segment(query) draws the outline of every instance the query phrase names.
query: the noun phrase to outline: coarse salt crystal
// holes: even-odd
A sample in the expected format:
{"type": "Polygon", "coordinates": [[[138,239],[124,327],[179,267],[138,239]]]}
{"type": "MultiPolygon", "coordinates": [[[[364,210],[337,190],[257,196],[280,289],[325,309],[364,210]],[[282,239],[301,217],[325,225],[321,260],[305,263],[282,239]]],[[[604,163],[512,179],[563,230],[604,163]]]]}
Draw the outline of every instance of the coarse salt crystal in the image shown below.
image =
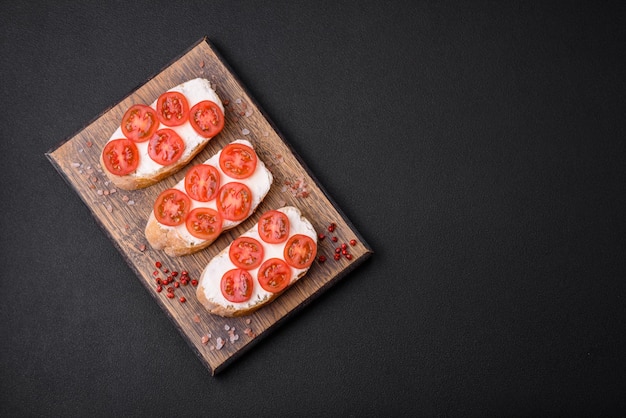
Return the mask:
{"type": "Polygon", "coordinates": [[[224,345],[225,344],[225,340],[218,336],[217,341],[215,348],[218,350],[220,350],[224,345]]]}

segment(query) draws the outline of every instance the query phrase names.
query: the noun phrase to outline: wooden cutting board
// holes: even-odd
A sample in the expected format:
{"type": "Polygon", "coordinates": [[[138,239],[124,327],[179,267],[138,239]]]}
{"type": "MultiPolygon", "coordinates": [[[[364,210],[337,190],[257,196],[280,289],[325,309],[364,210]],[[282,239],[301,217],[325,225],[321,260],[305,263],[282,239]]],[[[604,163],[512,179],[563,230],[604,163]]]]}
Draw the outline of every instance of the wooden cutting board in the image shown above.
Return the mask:
{"type": "Polygon", "coordinates": [[[204,37],[164,69],[76,134],[45,155],[87,206],[149,292],[211,373],[217,373],[293,314],[370,256],[372,251],[360,235],[324,190],[210,43],[204,37]],[[198,279],[206,264],[235,238],[255,224],[260,213],[286,205],[297,206],[319,232],[327,236],[319,242],[318,254],[325,257],[327,261],[315,260],[307,275],[270,304],[248,316],[237,318],[225,318],[209,314],[196,300],[194,286],[190,284],[176,288],[172,299],[166,297],[166,291],[157,292],[156,280],[177,272],[179,280],[182,272],[187,270],[189,279],[198,279]],[[144,229],[154,201],[160,192],[175,185],[192,165],[203,162],[235,139],[246,139],[253,144],[259,156],[274,174],[274,182],[268,195],[252,216],[236,228],[226,232],[207,249],[193,255],[181,257],[168,257],[165,253],[151,249],[144,236],[144,229]],[[225,127],[188,166],[175,175],[153,186],[138,191],[124,191],[109,183],[99,165],[99,156],[104,145],[119,124],[126,109],[136,103],[150,104],[163,92],[181,83],[197,77],[209,79],[225,105],[225,127]],[[342,255],[339,260],[334,260],[335,248],[346,242],[351,259],[342,255]],[[337,224],[333,232],[328,232],[328,225],[337,224]]]}

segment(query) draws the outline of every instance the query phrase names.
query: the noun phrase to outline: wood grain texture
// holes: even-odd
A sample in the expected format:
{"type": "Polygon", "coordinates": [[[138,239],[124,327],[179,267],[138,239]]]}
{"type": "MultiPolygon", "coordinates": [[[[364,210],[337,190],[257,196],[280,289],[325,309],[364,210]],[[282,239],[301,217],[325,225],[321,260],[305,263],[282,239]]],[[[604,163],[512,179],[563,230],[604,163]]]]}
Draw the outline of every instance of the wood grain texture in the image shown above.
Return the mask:
{"type": "MultiPolygon", "coordinates": [[[[159,73],[72,137],[45,155],[83,201],[143,284],[212,374],[220,371],[286,319],[328,288],[372,254],[371,249],[326,193],[216,51],[205,37],[159,73]],[[319,242],[318,254],[327,256],[327,262],[315,261],[307,275],[269,305],[246,317],[224,318],[209,314],[196,299],[194,286],[180,286],[175,292],[176,298],[170,299],[156,291],[155,261],[172,271],[189,271],[189,278],[199,278],[206,264],[235,238],[257,222],[260,213],[286,205],[297,206],[317,230],[330,237],[319,242]],[[145,240],[144,229],[155,199],[161,191],[172,186],[182,179],[190,166],[204,161],[223,147],[236,139],[247,139],[253,144],[258,154],[274,174],[274,183],[266,198],[252,216],[237,227],[224,233],[208,248],[198,253],[183,257],[168,257],[165,253],[151,249],[145,240]],[[99,164],[100,152],[127,108],[136,103],[151,103],[165,90],[195,77],[204,77],[211,81],[221,99],[227,103],[225,127],[189,165],[173,176],[143,190],[129,191],[117,190],[104,174],[99,164]],[[356,239],[358,244],[348,247],[353,260],[342,257],[339,261],[333,260],[334,248],[340,243],[356,239]],[[306,183],[308,196],[304,197],[293,185],[298,182],[306,183]],[[337,223],[336,231],[332,235],[325,230],[330,223],[337,223]],[[218,337],[226,342],[219,350],[218,337]],[[331,235],[338,236],[337,244],[330,240],[331,235]],[[182,295],[186,298],[185,304],[178,301],[182,295]]],[[[158,277],[165,277],[164,271],[158,271],[158,277]]]]}

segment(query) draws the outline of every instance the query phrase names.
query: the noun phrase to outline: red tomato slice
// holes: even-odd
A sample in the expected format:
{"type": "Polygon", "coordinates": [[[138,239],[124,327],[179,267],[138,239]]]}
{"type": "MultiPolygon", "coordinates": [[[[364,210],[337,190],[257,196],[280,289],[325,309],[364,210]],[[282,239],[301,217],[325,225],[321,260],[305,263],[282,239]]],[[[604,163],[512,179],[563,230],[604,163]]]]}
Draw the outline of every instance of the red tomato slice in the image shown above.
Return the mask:
{"type": "Polygon", "coordinates": [[[301,269],[309,267],[311,265],[315,258],[317,250],[317,245],[311,238],[305,235],[297,234],[288,239],[284,249],[284,256],[285,260],[290,266],[301,269]]]}
{"type": "Polygon", "coordinates": [[[257,155],[253,149],[243,144],[237,143],[231,143],[224,148],[221,153],[219,159],[220,167],[224,173],[233,178],[242,179],[249,177],[254,173],[257,163],[257,155]]]}
{"type": "Polygon", "coordinates": [[[216,199],[217,209],[224,219],[235,221],[243,220],[247,217],[250,211],[252,203],[252,194],[249,188],[245,184],[234,182],[230,182],[221,187],[218,192],[216,199]]]}
{"type": "Polygon", "coordinates": [[[159,223],[169,226],[176,226],[185,222],[186,217],[191,207],[191,200],[186,194],[176,189],[167,189],[160,194],[157,198],[154,205],[154,215],[159,223]]]}
{"type": "Polygon", "coordinates": [[[199,207],[190,211],[186,218],[186,227],[190,234],[197,238],[205,240],[214,240],[222,231],[222,219],[218,212],[210,208],[203,207],[199,207]]]}
{"type": "Polygon", "coordinates": [[[174,131],[168,128],[157,130],[148,143],[148,153],[151,159],[157,163],[165,166],[172,164],[179,160],[183,154],[185,149],[185,144],[182,138],[174,131]]]}
{"type": "Polygon", "coordinates": [[[218,169],[208,164],[199,164],[192,167],[186,174],[184,183],[186,192],[192,199],[203,202],[209,201],[215,198],[219,189],[220,183],[220,175],[218,169]]]}
{"type": "Polygon", "coordinates": [[[113,174],[120,176],[129,174],[135,171],[139,163],[139,152],[137,146],[133,142],[126,138],[110,140],[103,149],[103,161],[107,170],[113,174]]]}
{"type": "Polygon", "coordinates": [[[157,100],[156,106],[157,116],[160,122],[161,123],[167,126],[177,126],[181,125],[188,120],[189,112],[189,105],[187,99],[182,93],[174,91],[169,91],[162,94],[157,100]]]}
{"type": "Polygon", "coordinates": [[[288,216],[282,212],[275,210],[271,210],[262,215],[258,222],[258,231],[262,240],[268,243],[280,243],[286,241],[289,235],[290,226],[288,216]]]}
{"type": "Polygon", "coordinates": [[[224,127],[224,116],[221,110],[217,104],[211,101],[206,100],[198,103],[191,108],[189,112],[189,121],[191,125],[198,134],[206,138],[212,137],[218,134],[224,127]]]}
{"type": "Polygon", "coordinates": [[[234,265],[241,269],[251,270],[259,266],[263,260],[264,254],[264,249],[261,243],[255,239],[250,237],[239,237],[231,243],[229,250],[229,256],[234,265]]]}
{"type": "Polygon", "coordinates": [[[122,131],[126,137],[136,142],[143,142],[149,140],[159,127],[159,121],[155,110],[148,106],[140,104],[137,104],[128,109],[122,118],[121,127],[122,131]]]}
{"type": "Polygon", "coordinates": [[[253,280],[251,275],[244,269],[234,269],[225,273],[222,278],[220,286],[222,295],[230,302],[238,303],[247,301],[251,297],[253,289],[253,280]]]}
{"type": "Polygon", "coordinates": [[[285,261],[278,258],[271,258],[264,262],[261,266],[258,272],[258,281],[262,288],[267,291],[273,293],[277,293],[285,289],[289,285],[292,275],[292,271],[285,261]]]}

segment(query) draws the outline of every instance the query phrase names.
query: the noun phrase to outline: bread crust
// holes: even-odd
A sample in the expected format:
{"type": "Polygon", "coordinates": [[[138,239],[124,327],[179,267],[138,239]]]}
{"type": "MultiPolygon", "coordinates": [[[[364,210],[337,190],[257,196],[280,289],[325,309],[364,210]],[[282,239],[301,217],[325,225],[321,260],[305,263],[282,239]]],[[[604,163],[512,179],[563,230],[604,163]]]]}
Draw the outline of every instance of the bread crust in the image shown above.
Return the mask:
{"type": "Polygon", "coordinates": [[[104,163],[102,151],[100,155],[100,164],[104,172],[113,184],[120,189],[129,190],[135,190],[145,188],[153,185],[177,172],[185,166],[207,145],[211,138],[207,138],[196,146],[190,154],[186,158],[181,158],[175,163],[161,168],[149,176],[139,176],[133,173],[123,176],[119,176],[112,173],[107,169],[104,163]]]}
{"type": "Polygon", "coordinates": [[[214,242],[214,240],[207,240],[197,245],[191,245],[180,237],[173,229],[164,228],[156,219],[152,211],[146,225],[145,232],[145,236],[152,247],[157,250],[163,250],[168,256],[182,256],[189,255],[206,248],[214,242]]]}
{"type": "Polygon", "coordinates": [[[196,295],[200,303],[212,314],[224,317],[236,317],[249,315],[274,300],[280,293],[274,294],[258,302],[254,305],[245,309],[238,309],[231,305],[226,306],[218,304],[208,300],[205,295],[204,287],[200,284],[196,291],[196,295]]]}
{"type": "Polygon", "coordinates": [[[198,301],[212,314],[224,317],[237,317],[250,315],[259,309],[269,304],[273,301],[302,277],[307,273],[308,269],[301,273],[291,282],[289,286],[282,291],[277,293],[269,294],[263,299],[259,299],[255,304],[245,308],[236,308],[232,305],[222,305],[209,300],[205,296],[206,294],[204,288],[201,283],[197,288],[196,293],[198,301]]]}

